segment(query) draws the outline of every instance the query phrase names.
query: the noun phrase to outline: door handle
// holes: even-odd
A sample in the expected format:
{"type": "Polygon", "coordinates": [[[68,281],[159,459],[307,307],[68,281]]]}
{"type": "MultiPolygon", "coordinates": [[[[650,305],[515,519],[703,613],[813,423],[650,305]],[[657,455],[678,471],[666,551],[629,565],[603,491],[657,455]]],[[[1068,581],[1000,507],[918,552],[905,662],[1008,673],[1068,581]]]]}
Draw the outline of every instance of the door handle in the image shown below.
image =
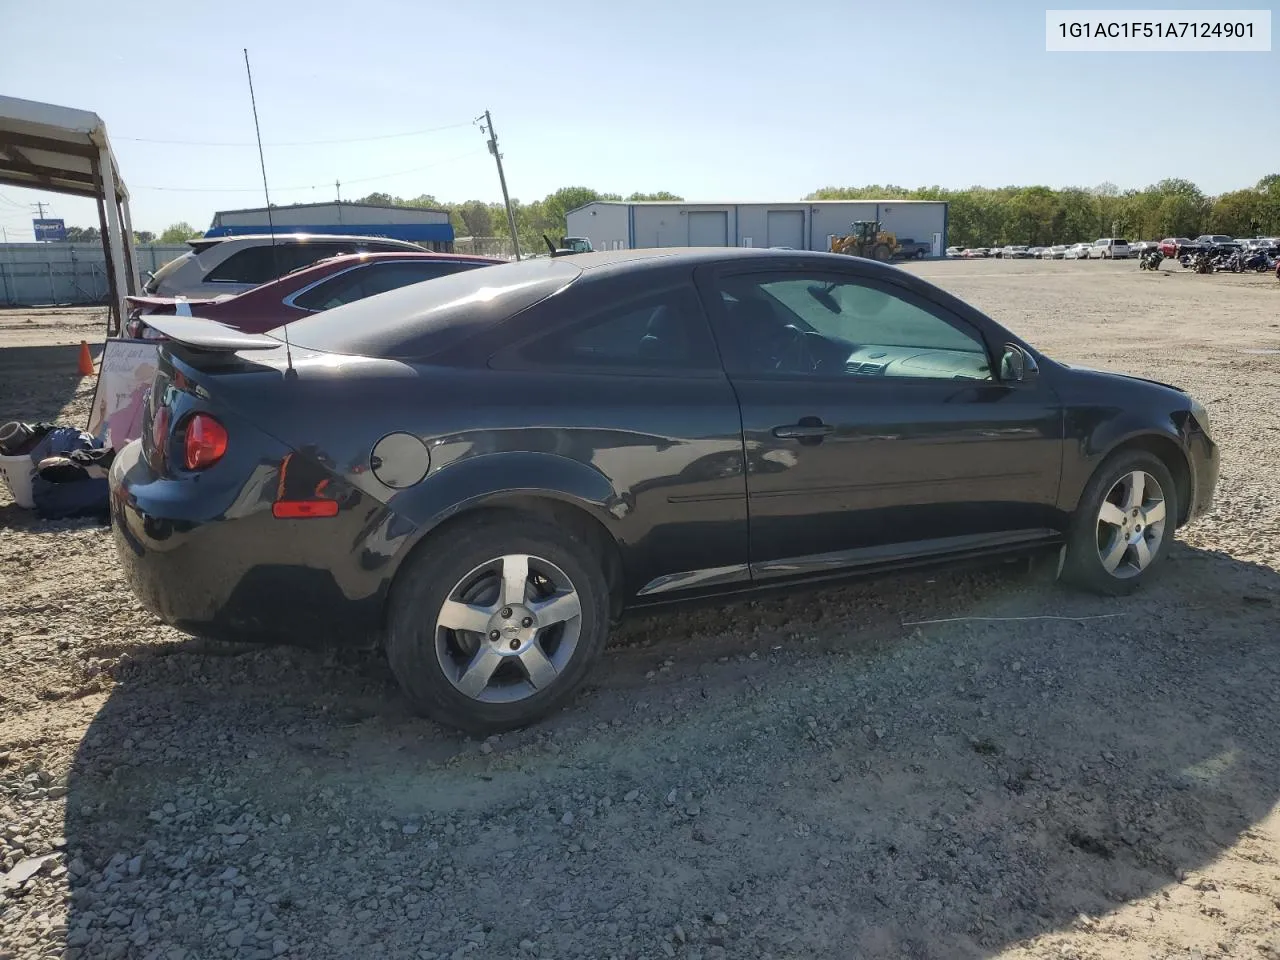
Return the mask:
{"type": "Polygon", "coordinates": [[[772,432],[775,437],[782,439],[794,439],[804,441],[820,442],[824,437],[832,433],[836,428],[832,425],[823,424],[818,418],[806,417],[796,424],[774,427],[772,432]]]}

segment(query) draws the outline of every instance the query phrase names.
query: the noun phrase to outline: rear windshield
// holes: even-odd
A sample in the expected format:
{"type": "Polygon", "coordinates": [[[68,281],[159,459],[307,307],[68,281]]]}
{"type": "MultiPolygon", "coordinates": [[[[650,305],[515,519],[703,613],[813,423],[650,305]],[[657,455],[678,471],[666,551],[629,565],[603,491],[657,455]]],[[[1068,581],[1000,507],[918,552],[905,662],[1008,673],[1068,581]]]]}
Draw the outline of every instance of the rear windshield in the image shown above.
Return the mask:
{"type": "MultiPolygon", "coordinates": [[[[546,257],[473,269],[378,294],[289,323],[288,334],[291,344],[324,352],[395,359],[423,359],[449,347],[485,327],[511,317],[564,288],[581,274],[581,269],[560,259],[546,257]]],[[[284,335],[278,327],[270,334],[282,340],[284,335]]]]}

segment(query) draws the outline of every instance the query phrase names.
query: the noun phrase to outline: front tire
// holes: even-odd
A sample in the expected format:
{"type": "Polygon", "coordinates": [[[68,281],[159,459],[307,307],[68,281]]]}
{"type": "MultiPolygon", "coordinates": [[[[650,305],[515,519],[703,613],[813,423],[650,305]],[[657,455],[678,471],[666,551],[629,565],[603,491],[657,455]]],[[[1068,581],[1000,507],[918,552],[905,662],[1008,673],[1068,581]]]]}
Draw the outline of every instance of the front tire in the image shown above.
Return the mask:
{"type": "Polygon", "coordinates": [[[513,516],[484,520],[471,527],[458,527],[427,547],[397,578],[390,605],[386,650],[392,672],[417,711],[442,724],[479,736],[527,726],[556,710],[573,695],[603,651],[608,634],[609,596],[603,562],[592,545],[572,530],[538,519],[513,516]]]}
{"type": "Polygon", "coordinates": [[[1167,466],[1153,454],[1140,450],[1121,451],[1104,461],[1089,482],[1072,517],[1062,574],[1065,580],[1091,592],[1109,596],[1122,596],[1133,592],[1166,555],[1175,530],[1179,507],[1176,487],[1167,466]]]}

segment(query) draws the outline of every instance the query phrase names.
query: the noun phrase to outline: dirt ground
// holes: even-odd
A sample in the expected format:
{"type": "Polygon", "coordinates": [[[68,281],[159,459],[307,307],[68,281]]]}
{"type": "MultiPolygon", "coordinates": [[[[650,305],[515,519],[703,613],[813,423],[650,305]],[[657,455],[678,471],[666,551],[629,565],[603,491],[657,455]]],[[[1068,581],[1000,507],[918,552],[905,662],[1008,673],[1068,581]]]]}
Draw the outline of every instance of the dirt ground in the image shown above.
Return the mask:
{"type": "MultiPolygon", "coordinates": [[[[1153,276],[1126,262],[926,262],[909,268],[978,305],[1061,360],[1140,374],[1189,388],[1207,405],[1224,460],[1215,511],[1181,533],[1165,567],[1135,598],[1106,600],[1071,592],[1022,564],[974,572],[925,573],[772,600],[687,611],[625,623],[587,690],[563,714],[521,733],[474,742],[411,716],[377,655],[219,646],[187,640],[144,615],[120,580],[106,530],[88,524],[38,522],[0,497],[0,958],[632,958],[1280,958],[1280,629],[1280,286],[1273,276],[1194,276],[1173,266],[1153,276]]],[[[74,375],[77,343],[102,336],[93,312],[0,314],[0,417],[85,419],[93,384],[74,375]]]]}

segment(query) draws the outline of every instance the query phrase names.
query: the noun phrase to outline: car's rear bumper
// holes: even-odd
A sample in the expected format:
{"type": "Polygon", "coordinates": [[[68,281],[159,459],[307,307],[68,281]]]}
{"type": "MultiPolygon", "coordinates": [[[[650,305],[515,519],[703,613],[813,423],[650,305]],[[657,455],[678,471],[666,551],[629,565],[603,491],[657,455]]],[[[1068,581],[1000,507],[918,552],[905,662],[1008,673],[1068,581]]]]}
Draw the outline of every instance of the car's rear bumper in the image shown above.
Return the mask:
{"type": "Polygon", "coordinates": [[[124,577],[143,605],[165,622],[189,634],[230,641],[322,645],[343,644],[364,645],[376,640],[387,583],[391,543],[385,535],[391,516],[384,507],[355,492],[336,518],[276,519],[270,510],[277,473],[269,466],[248,480],[230,505],[200,502],[193,481],[160,478],[150,470],[136,441],[117,454],[110,475],[112,530],[124,577]],[[379,530],[387,547],[379,550],[379,530]]]}

